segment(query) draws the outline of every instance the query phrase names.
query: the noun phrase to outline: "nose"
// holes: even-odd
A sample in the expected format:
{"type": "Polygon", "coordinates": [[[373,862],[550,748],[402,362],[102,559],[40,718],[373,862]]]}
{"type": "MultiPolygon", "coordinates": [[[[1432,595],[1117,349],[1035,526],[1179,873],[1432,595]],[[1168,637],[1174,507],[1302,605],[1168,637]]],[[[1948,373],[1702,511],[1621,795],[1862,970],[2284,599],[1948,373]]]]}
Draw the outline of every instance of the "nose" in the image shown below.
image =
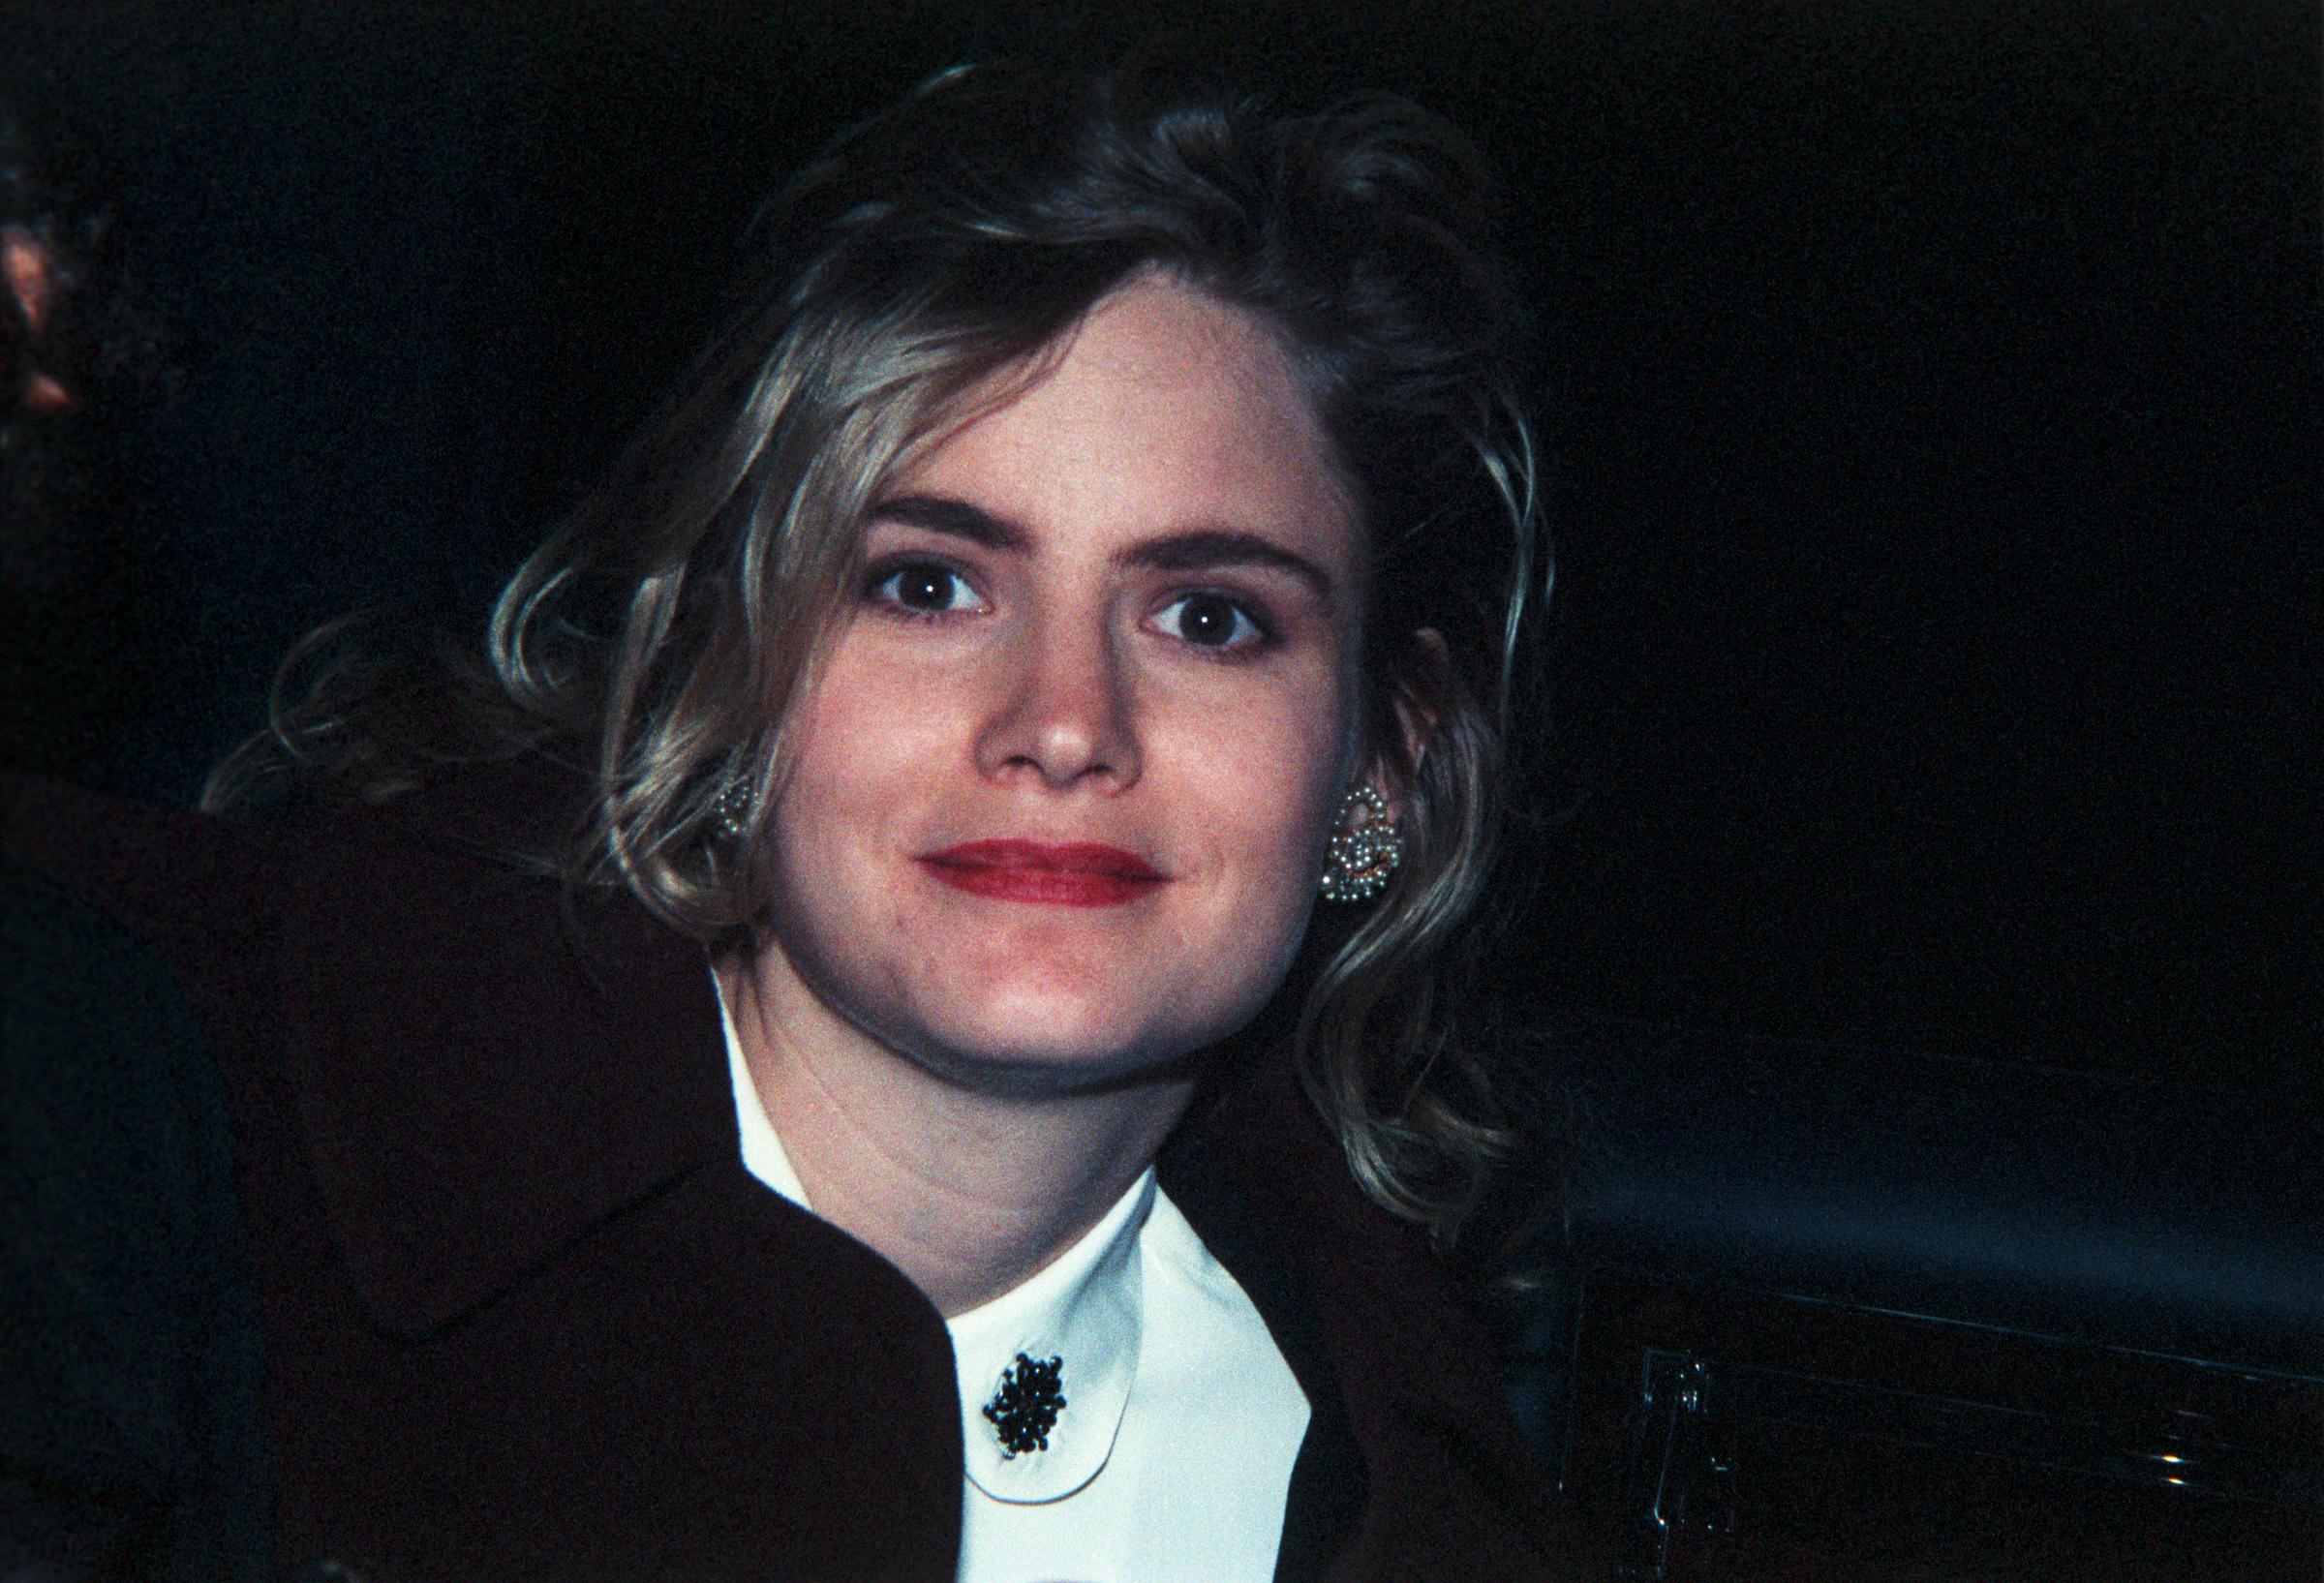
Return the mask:
{"type": "Polygon", "coordinates": [[[1102,618],[1059,613],[1028,624],[996,658],[994,697],[976,740],[979,772],[997,781],[1033,776],[1049,787],[1061,790],[1088,782],[1111,793],[1125,790],[1139,779],[1142,764],[1135,703],[1124,661],[1102,618]]]}

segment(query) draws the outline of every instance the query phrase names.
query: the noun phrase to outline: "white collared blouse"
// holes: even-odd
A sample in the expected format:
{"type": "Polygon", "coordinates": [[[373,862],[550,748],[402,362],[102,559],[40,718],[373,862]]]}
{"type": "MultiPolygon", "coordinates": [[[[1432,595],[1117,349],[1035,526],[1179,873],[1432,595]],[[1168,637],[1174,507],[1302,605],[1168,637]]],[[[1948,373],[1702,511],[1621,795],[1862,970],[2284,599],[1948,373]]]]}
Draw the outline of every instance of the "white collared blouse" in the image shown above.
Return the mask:
{"type": "MultiPolygon", "coordinates": [[[[1255,1307],[1159,1187],[1150,1166],[1086,1234],[1019,1287],[947,1322],[958,1372],[966,1480],[958,1583],[1263,1583],[1272,1578],[1292,1472],[1310,1416],[1309,1404],[1255,1307]],[[1002,1386],[1017,1382],[1014,1411],[1002,1386]]],[[[811,1214],[812,1208],[756,1095],[729,1015],[725,1035],[745,1167],[760,1181],[811,1214]]]]}

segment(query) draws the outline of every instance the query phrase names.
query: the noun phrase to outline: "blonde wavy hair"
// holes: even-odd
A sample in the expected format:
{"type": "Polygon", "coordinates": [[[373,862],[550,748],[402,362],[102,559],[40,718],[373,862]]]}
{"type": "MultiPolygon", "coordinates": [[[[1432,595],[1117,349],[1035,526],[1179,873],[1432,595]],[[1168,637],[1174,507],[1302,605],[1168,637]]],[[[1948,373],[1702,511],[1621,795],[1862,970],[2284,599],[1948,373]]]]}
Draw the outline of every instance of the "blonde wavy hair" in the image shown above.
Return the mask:
{"type": "Polygon", "coordinates": [[[888,478],[966,413],[972,394],[1037,379],[1062,332],[1134,271],[1162,269],[1262,320],[1281,338],[1330,439],[1369,536],[1372,569],[1363,661],[1365,743],[1398,774],[1405,861],[1375,903],[1322,913],[1270,1019],[1287,1027],[1305,1086],[1369,1195],[1451,1247],[1477,1211],[1494,1158],[1508,1147],[1485,1050],[1457,1036],[1459,945],[1483,894],[1495,846],[1513,719],[1528,695],[1532,624],[1549,589],[1530,437],[1508,356],[1518,313],[1492,240],[1488,194],[1475,151],[1443,120],[1396,98],[1366,97],[1299,115],[1150,67],[1073,77],[1023,65],[953,70],[837,139],[780,194],[760,220],[765,246],[727,328],[606,482],[509,580],[491,617],[488,671],[451,651],[382,659],[347,630],[320,633],[286,668],[271,727],[221,767],[205,801],[229,808],[285,777],[343,798],[383,799],[468,761],[558,746],[591,763],[591,812],[561,866],[574,884],[624,887],[667,923],[714,944],[740,938],[769,900],[767,846],[722,834],[728,815],[759,825],[782,789],[788,725],[854,569],[858,530],[888,478]],[[1412,719],[1426,723],[1418,758],[1403,747],[1412,719]]]}

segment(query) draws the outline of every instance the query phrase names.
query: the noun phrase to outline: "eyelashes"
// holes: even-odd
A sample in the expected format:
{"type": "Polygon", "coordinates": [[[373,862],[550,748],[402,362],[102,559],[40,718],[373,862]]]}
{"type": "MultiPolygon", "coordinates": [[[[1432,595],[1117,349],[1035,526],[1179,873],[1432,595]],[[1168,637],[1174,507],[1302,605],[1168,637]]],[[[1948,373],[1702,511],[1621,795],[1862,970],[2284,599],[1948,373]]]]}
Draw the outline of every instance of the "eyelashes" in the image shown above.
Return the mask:
{"type": "Polygon", "coordinates": [[[1179,596],[1157,612],[1152,621],[1172,636],[1196,647],[1224,654],[1266,645],[1275,636],[1264,618],[1242,602],[1220,594],[1205,591],[1179,596]]]}
{"type": "MultiPolygon", "coordinates": [[[[1248,658],[1275,645],[1279,635],[1269,611],[1247,597],[1215,590],[1199,589],[1176,594],[1141,624],[1211,659],[1248,658]]],[[[940,560],[916,555],[880,562],[865,573],[864,594],[866,603],[894,618],[914,622],[935,622],[982,613],[991,607],[962,571],[940,560]]]]}
{"type": "Polygon", "coordinates": [[[915,558],[873,568],[869,575],[867,597],[873,603],[911,619],[932,619],[971,611],[983,605],[963,574],[940,562],[915,558]]]}

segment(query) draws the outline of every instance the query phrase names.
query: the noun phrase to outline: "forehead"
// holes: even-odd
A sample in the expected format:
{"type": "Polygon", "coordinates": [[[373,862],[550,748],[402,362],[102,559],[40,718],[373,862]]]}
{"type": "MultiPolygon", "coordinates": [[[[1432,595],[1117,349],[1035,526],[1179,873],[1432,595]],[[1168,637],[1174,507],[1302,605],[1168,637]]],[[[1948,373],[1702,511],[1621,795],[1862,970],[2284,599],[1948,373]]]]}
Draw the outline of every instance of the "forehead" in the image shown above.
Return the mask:
{"type": "Polygon", "coordinates": [[[1354,516],[1332,447],[1275,332],[1252,316],[1163,274],[1138,275],[1100,300],[1029,369],[1008,371],[969,392],[967,414],[902,468],[886,492],[966,494],[987,510],[1037,527],[1074,525],[1126,534],[1215,528],[1297,536],[1304,549],[1353,561],[1360,554],[1354,516]]]}

